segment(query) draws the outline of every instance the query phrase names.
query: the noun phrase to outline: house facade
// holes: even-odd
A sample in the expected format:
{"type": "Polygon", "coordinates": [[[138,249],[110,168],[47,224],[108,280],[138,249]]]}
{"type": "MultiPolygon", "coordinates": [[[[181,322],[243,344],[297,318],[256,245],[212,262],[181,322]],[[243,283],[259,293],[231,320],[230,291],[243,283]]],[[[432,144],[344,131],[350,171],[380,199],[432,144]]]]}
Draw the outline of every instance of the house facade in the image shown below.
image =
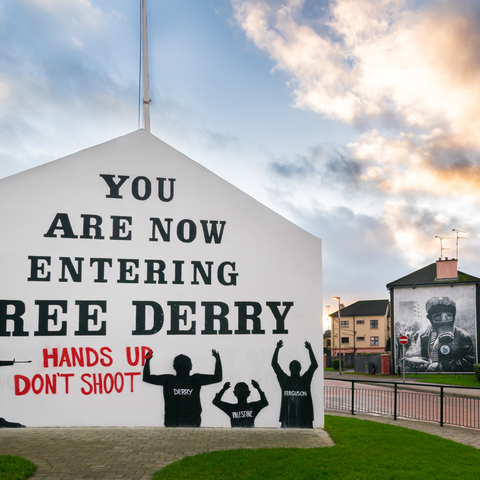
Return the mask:
{"type": "Polygon", "coordinates": [[[390,308],[388,300],[362,300],[340,309],[340,326],[338,311],[329,315],[332,321],[331,350],[331,354],[336,357],[339,353],[339,337],[341,344],[341,354],[348,354],[371,353],[385,353],[390,343],[390,308]]]}
{"type": "Polygon", "coordinates": [[[473,364],[478,362],[479,341],[478,336],[479,318],[478,320],[480,278],[458,271],[456,259],[438,259],[438,261],[388,284],[391,298],[393,334],[393,361],[395,371],[401,372],[405,361],[405,373],[424,372],[429,373],[444,372],[473,372],[473,364]],[[409,339],[405,346],[400,345],[398,340],[403,334],[409,339]]]}

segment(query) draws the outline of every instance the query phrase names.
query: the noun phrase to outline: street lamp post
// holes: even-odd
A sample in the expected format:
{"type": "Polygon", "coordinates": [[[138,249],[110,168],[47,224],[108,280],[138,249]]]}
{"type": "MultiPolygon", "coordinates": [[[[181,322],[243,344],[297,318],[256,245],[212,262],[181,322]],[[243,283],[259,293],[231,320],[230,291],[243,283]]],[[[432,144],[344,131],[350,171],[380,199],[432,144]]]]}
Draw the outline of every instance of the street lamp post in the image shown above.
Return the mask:
{"type": "Polygon", "coordinates": [[[341,376],[342,372],[342,366],[341,347],[341,323],[340,304],[340,297],[334,297],[332,298],[338,300],[338,313],[339,333],[339,373],[341,376]]]}
{"type": "MultiPolygon", "coordinates": [[[[333,342],[333,332],[332,334],[333,328],[333,322],[329,322],[331,323],[331,327],[330,329],[331,331],[330,336],[331,334],[330,341],[331,339],[330,350],[330,354],[332,354],[333,342]]],[[[332,319],[329,319],[329,311],[330,305],[326,305],[327,311],[327,316],[330,321],[332,319]]],[[[328,351],[328,346],[327,349],[328,351]]]]}

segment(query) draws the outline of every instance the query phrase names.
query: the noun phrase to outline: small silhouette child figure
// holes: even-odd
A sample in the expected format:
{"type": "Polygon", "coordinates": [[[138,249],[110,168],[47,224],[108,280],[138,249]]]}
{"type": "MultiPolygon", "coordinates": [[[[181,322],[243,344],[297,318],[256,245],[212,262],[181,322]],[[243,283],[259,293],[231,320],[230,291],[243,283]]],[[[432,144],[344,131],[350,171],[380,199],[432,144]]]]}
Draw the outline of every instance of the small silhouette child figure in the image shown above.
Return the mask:
{"type": "Polygon", "coordinates": [[[222,396],[231,385],[230,382],[226,382],[221,390],[216,395],[212,403],[229,416],[231,421],[231,427],[254,427],[254,421],[259,412],[269,404],[264,393],[256,381],[252,380],[251,382],[253,386],[257,390],[260,395],[260,400],[255,402],[248,403],[247,400],[251,392],[247,384],[243,382],[237,383],[234,388],[234,394],[238,400],[238,404],[231,404],[221,400],[222,396]]]}

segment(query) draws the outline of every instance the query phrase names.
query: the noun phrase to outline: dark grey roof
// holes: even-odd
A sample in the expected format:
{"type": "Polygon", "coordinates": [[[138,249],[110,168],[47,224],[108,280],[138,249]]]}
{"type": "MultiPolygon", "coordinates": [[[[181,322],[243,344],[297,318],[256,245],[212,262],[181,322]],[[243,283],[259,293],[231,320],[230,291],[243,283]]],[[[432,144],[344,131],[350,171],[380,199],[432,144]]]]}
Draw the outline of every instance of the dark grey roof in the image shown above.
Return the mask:
{"type": "Polygon", "coordinates": [[[388,284],[387,283],[387,288],[397,287],[431,285],[459,283],[480,283],[480,278],[469,275],[462,272],[458,271],[458,277],[455,279],[446,279],[436,280],[436,263],[431,264],[405,276],[388,284]]]}
{"type": "MultiPolygon", "coordinates": [[[[361,300],[363,301],[358,301],[342,309],[341,310],[341,316],[347,316],[345,317],[356,316],[383,315],[387,313],[388,306],[389,304],[389,300],[361,300]]],[[[330,317],[335,318],[338,316],[338,312],[335,312],[329,315],[330,317]]]]}

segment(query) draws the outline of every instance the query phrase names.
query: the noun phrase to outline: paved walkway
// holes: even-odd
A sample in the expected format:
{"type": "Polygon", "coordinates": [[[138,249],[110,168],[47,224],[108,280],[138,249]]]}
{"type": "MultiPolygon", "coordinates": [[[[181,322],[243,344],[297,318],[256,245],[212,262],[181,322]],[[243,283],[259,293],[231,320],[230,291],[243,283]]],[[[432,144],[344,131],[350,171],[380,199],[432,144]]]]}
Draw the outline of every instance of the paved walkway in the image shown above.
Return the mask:
{"type": "Polygon", "coordinates": [[[150,480],[155,471],[181,458],[205,452],[242,448],[276,448],[285,447],[312,448],[334,446],[326,431],[319,429],[264,429],[162,428],[150,427],[136,428],[116,427],[98,428],[46,428],[0,429],[0,454],[18,455],[33,461],[38,467],[33,479],[61,480],[66,479],[109,479],[150,480]]]}

